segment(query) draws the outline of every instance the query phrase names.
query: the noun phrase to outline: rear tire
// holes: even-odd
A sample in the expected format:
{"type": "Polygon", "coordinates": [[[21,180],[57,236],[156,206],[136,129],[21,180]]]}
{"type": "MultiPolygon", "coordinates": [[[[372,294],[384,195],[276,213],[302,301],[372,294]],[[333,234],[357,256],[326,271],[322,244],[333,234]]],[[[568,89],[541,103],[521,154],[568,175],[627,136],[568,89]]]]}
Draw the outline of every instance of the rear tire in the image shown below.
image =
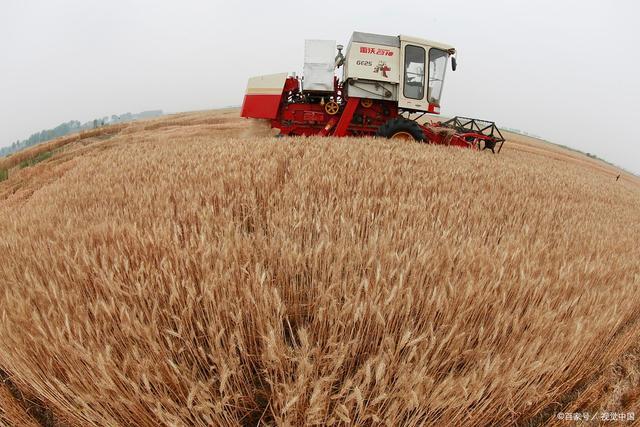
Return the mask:
{"type": "Polygon", "coordinates": [[[412,120],[407,119],[403,117],[398,117],[389,120],[378,129],[376,136],[380,137],[384,137],[388,139],[413,139],[419,142],[425,141],[424,133],[418,123],[412,120]]]}

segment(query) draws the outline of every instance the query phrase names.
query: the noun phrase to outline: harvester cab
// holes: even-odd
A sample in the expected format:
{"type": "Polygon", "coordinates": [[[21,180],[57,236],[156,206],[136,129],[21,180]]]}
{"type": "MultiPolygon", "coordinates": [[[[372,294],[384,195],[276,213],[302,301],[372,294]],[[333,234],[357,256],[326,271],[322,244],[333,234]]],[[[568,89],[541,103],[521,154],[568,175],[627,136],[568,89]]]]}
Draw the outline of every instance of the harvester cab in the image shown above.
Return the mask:
{"type": "Polygon", "coordinates": [[[418,141],[479,149],[494,149],[498,143],[501,150],[504,139],[493,122],[470,119],[457,118],[444,122],[430,123],[421,119],[427,114],[439,114],[445,76],[450,58],[452,70],[456,69],[455,48],[445,44],[408,36],[391,36],[354,32],[343,55],[343,47],[332,40],[306,40],[305,45],[305,57],[302,79],[292,73],[284,73],[253,77],[249,81],[241,112],[242,117],[270,120],[273,128],[279,129],[282,135],[361,136],[377,136],[397,139],[413,139],[418,141]],[[337,76],[342,67],[341,79],[337,76]]]}
{"type": "Polygon", "coordinates": [[[371,99],[387,100],[397,102],[399,108],[419,112],[439,113],[440,101],[448,58],[456,53],[453,47],[439,43],[406,36],[393,37],[355,32],[352,37],[347,49],[343,75],[348,84],[345,91],[348,95],[371,99]]]}

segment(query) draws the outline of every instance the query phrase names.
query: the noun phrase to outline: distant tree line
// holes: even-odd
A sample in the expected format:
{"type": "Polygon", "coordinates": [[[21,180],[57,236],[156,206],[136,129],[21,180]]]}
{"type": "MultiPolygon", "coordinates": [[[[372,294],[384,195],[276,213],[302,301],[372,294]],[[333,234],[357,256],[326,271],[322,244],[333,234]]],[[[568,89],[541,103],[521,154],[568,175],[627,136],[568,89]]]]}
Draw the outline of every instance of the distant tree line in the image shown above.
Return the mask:
{"type": "Polygon", "coordinates": [[[152,110],[134,114],[129,112],[121,115],[112,115],[110,118],[106,116],[102,118],[98,118],[84,123],[74,120],[61,124],[52,129],[43,130],[33,134],[28,138],[22,141],[17,141],[6,147],[0,148],[0,157],[14,153],[26,148],[72,133],[96,128],[111,124],[128,122],[140,119],[160,116],[164,113],[160,110],[152,110]]]}
{"type": "Polygon", "coordinates": [[[537,135],[528,132],[513,128],[505,127],[500,126],[500,129],[510,132],[522,135],[527,136],[545,141],[544,139],[537,135]]]}

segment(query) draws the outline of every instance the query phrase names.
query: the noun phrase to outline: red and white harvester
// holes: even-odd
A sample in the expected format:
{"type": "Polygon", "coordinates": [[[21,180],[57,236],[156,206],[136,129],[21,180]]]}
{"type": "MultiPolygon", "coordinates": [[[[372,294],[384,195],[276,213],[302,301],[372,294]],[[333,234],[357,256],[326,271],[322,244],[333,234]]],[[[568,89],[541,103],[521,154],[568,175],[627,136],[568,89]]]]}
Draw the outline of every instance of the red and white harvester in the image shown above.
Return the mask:
{"type": "Polygon", "coordinates": [[[417,121],[427,114],[439,114],[445,72],[450,58],[452,69],[456,69],[455,48],[444,44],[407,36],[391,36],[354,32],[343,56],[343,46],[327,40],[306,40],[304,72],[302,79],[294,73],[281,73],[250,78],[241,111],[241,117],[270,120],[272,128],[278,128],[281,135],[362,136],[377,136],[389,138],[412,139],[423,142],[480,149],[500,150],[505,140],[494,122],[460,117],[440,122],[417,121]],[[342,79],[336,76],[342,66],[342,79]]]}

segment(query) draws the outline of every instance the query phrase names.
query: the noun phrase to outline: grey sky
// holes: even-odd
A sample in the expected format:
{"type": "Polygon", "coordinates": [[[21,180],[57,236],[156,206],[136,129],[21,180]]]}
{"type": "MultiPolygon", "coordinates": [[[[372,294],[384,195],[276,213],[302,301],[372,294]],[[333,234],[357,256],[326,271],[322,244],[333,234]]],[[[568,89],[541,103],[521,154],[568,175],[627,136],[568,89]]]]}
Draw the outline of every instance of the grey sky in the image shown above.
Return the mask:
{"type": "Polygon", "coordinates": [[[345,44],[353,30],[394,35],[402,33],[456,45],[459,52],[459,69],[448,73],[442,103],[443,115],[462,115],[494,120],[500,125],[522,129],[556,142],[596,154],[640,174],[640,141],[637,135],[640,63],[640,32],[636,21],[640,11],[640,3],[632,0],[605,1],[515,0],[465,1],[288,1],[232,1],[83,0],[1,0],[0,11],[0,147],[27,137],[32,133],[72,119],[84,121],[107,115],[153,109],[174,112],[240,105],[248,76],[283,71],[302,71],[304,38],[334,39],[345,44]]]}

